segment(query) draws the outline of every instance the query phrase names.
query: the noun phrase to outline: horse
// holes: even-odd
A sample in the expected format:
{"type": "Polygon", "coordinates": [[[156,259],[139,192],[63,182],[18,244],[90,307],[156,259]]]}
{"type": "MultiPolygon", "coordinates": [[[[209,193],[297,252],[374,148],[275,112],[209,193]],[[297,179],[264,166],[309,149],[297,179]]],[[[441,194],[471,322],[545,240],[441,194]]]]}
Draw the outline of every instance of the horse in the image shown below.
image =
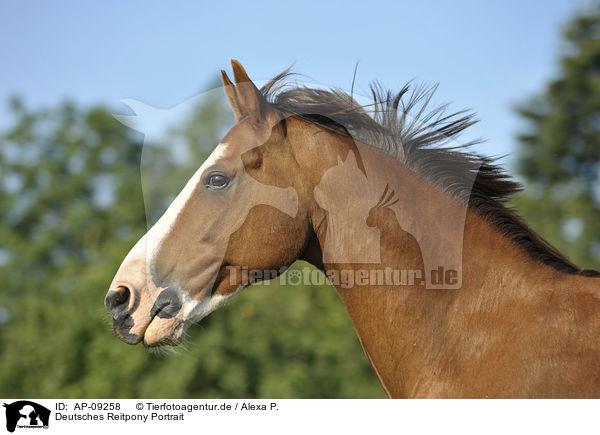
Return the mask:
{"type": "Polygon", "coordinates": [[[578,268],[540,237],[505,202],[520,187],[491,159],[474,154],[468,144],[456,146],[453,139],[476,121],[469,112],[445,114],[444,109],[426,110],[433,90],[420,88],[410,93],[408,85],[396,94],[373,85],[373,105],[361,106],[353,96],[336,89],[322,89],[289,84],[287,70],[257,89],[240,63],[232,59],[234,83],[222,69],[223,88],[237,121],[156,223],[127,254],[110,285],[104,304],[112,316],[114,332],[123,342],[151,347],[177,346],[188,328],[262,276],[258,271],[283,271],[298,259],[309,262],[327,275],[346,307],[365,354],[389,398],[600,398],[600,272],[578,268]],[[351,286],[339,276],[352,276],[351,286]]]}

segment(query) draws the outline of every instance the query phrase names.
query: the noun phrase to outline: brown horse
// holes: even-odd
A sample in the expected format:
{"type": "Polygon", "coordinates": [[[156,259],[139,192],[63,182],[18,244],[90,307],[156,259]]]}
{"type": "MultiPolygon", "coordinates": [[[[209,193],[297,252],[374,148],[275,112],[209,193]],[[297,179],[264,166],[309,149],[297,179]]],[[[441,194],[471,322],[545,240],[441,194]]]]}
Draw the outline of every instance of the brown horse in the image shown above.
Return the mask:
{"type": "Polygon", "coordinates": [[[255,271],[279,270],[302,258],[326,272],[346,306],[366,355],[390,397],[600,397],[600,273],[578,269],[539,237],[503,203],[518,187],[491,161],[446,144],[473,122],[470,115],[424,111],[430,92],[387,94],[374,88],[373,114],[341,91],[284,86],[282,73],[258,91],[240,64],[232,60],[235,86],[223,71],[224,88],[237,122],[163,215],[125,258],[111,285],[104,304],[113,316],[115,333],[128,344],[143,342],[147,346],[178,345],[189,325],[210,313],[243,287],[261,278],[255,271]],[[352,275],[352,285],[337,278],[352,275]]]}

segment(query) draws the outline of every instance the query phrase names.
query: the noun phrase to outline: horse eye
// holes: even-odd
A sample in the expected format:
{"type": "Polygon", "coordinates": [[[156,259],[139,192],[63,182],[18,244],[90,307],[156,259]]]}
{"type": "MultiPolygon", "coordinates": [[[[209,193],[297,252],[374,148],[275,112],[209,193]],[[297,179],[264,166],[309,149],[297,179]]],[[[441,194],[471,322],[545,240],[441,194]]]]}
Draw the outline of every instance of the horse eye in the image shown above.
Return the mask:
{"type": "Polygon", "coordinates": [[[226,175],[220,174],[214,174],[209,176],[205,183],[205,186],[211,188],[215,189],[219,189],[224,188],[228,184],[230,180],[226,175]]]}

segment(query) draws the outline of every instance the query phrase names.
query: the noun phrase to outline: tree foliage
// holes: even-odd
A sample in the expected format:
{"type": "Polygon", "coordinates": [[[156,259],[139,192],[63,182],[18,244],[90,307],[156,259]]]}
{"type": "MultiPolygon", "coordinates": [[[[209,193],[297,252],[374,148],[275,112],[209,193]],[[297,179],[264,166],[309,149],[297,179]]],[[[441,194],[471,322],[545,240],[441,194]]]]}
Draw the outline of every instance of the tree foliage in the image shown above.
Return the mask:
{"type": "Polygon", "coordinates": [[[527,190],[515,199],[516,208],[524,215],[530,224],[579,266],[600,269],[600,6],[591,11],[572,20],[564,30],[565,53],[561,60],[558,77],[548,85],[544,92],[519,107],[518,111],[527,122],[528,128],[518,137],[520,144],[517,170],[527,182],[527,190]]]}

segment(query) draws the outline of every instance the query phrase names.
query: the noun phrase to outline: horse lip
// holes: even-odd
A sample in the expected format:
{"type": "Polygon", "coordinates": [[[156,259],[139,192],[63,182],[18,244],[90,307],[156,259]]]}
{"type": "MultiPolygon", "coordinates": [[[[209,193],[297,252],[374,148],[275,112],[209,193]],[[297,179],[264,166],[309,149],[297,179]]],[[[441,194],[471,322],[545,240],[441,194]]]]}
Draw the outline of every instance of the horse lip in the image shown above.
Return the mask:
{"type": "Polygon", "coordinates": [[[147,328],[150,324],[153,319],[152,317],[140,332],[134,333],[128,332],[135,326],[135,322],[130,314],[125,314],[117,317],[118,318],[113,318],[113,329],[115,333],[119,339],[127,344],[134,345],[138,344],[139,342],[143,340],[143,337],[147,328]]]}
{"type": "Polygon", "coordinates": [[[177,338],[173,338],[169,336],[165,336],[160,339],[156,343],[150,344],[146,341],[146,332],[148,328],[157,316],[153,316],[148,323],[141,336],[141,340],[143,344],[146,349],[156,348],[164,346],[176,346],[183,341],[181,337],[177,338]]]}
{"type": "Polygon", "coordinates": [[[147,348],[148,346],[146,342],[145,335],[146,332],[151,323],[153,322],[157,315],[160,310],[160,308],[157,312],[153,313],[151,313],[151,316],[148,322],[145,326],[143,331],[141,332],[140,337],[140,341],[142,341],[143,345],[147,348]]]}
{"type": "Polygon", "coordinates": [[[113,329],[115,333],[119,339],[127,344],[134,345],[141,341],[142,334],[132,334],[129,332],[134,325],[135,324],[132,317],[127,315],[117,319],[113,319],[113,329]]]}
{"type": "Polygon", "coordinates": [[[118,337],[124,342],[131,345],[135,345],[142,342],[146,348],[157,347],[164,345],[168,345],[177,346],[178,342],[169,338],[163,338],[153,345],[148,345],[145,339],[145,334],[148,328],[157,317],[159,318],[173,318],[166,308],[167,308],[171,305],[167,302],[154,306],[149,319],[140,332],[136,334],[129,334],[128,332],[134,325],[132,317],[128,314],[121,316],[117,319],[113,319],[113,328],[118,337]],[[167,313],[165,317],[161,317],[160,313],[167,313]]]}
{"type": "Polygon", "coordinates": [[[154,302],[150,314],[153,319],[156,316],[162,319],[167,319],[176,317],[179,313],[182,307],[182,301],[180,296],[175,289],[168,287],[160,293],[154,302]]]}
{"type": "MultiPolygon", "coordinates": [[[[146,332],[148,328],[156,318],[163,319],[172,320],[176,317],[171,317],[171,316],[164,318],[158,315],[161,311],[160,307],[157,311],[152,313],[151,312],[152,316],[143,331],[140,335],[140,340],[138,340],[138,344],[141,341],[145,348],[148,349],[156,348],[164,346],[175,346],[179,345],[182,341],[183,334],[178,338],[173,338],[169,336],[165,336],[159,339],[156,343],[150,344],[146,341],[146,332]]],[[[181,322],[177,327],[181,326],[185,326],[187,322],[181,322]]]]}

